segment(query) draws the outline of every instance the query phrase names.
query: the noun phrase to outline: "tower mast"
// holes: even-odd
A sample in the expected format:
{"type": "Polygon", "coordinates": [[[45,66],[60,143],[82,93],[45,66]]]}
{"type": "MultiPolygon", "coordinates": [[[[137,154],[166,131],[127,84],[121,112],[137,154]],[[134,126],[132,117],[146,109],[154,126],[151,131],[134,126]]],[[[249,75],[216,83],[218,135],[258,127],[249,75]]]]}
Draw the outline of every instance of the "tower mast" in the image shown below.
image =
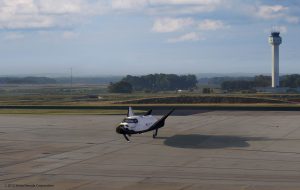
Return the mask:
{"type": "Polygon", "coordinates": [[[274,88],[278,88],[280,84],[279,83],[279,46],[282,42],[282,38],[280,36],[280,32],[276,31],[272,31],[270,36],[269,38],[269,42],[272,46],[272,87],[274,88]]]}

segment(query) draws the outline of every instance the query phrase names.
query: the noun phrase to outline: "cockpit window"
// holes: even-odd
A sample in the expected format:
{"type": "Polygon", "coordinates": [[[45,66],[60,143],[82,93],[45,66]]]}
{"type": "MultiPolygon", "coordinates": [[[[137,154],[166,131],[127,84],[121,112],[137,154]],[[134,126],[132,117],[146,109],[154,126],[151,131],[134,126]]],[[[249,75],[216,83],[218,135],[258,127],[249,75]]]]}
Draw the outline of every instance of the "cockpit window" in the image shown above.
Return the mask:
{"type": "Polygon", "coordinates": [[[125,118],[123,121],[123,122],[128,123],[138,123],[138,120],[136,119],[129,119],[125,118]]]}

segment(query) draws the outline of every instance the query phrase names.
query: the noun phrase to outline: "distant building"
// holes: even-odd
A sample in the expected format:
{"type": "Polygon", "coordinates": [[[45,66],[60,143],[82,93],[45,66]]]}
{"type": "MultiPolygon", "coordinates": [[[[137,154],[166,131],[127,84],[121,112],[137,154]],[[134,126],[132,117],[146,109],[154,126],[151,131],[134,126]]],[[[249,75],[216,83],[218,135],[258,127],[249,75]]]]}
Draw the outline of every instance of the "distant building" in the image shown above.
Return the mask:
{"type": "Polygon", "coordinates": [[[269,42],[272,46],[272,88],[277,88],[280,86],[279,81],[279,46],[282,42],[282,38],[280,36],[280,32],[276,31],[273,31],[269,37],[269,42]]]}

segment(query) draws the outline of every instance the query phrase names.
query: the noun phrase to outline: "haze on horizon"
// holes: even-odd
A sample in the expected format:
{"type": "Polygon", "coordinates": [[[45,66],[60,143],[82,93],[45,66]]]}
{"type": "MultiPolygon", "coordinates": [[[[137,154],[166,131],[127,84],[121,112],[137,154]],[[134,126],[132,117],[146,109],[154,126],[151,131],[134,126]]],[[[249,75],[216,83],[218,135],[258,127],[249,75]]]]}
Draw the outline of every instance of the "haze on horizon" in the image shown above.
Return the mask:
{"type": "Polygon", "coordinates": [[[296,35],[300,34],[300,2],[296,0],[285,1],[279,0],[148,0],[0,0],[0,60],[1,68],[0,75],[52,74],[57,75],[64,75],[69,72],[72,66],[75,75],[81,76],[92,75],[116,75],[162,73],[175,73],[179,74],[192,73],[271,73],[271,50],[268,41],[268,36],[274,25],[279,30],[284,41],[280,47],[280,73],[300,73],[300,38],[296,35]]]}

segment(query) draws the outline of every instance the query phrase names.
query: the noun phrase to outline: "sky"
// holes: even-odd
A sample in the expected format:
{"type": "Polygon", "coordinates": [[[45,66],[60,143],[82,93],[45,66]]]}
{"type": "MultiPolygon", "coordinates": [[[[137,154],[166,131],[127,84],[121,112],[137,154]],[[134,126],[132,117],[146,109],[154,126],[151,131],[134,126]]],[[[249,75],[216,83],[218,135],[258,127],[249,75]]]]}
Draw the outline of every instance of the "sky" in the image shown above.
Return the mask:
{"type": "Polygon", "coordinates": [[[280,47],[280,73],[300,73],[300,37],[296,36],[300,33],[300,1],[296,0],[0,0],[0,75],[69,75],[71,67],[75,76],[137,75],[155,73],[197,74],[204,73],[271,73],[271,47],[268,43],[268,37],[273,29],[280,31],[283,41],[280,47]]]}

